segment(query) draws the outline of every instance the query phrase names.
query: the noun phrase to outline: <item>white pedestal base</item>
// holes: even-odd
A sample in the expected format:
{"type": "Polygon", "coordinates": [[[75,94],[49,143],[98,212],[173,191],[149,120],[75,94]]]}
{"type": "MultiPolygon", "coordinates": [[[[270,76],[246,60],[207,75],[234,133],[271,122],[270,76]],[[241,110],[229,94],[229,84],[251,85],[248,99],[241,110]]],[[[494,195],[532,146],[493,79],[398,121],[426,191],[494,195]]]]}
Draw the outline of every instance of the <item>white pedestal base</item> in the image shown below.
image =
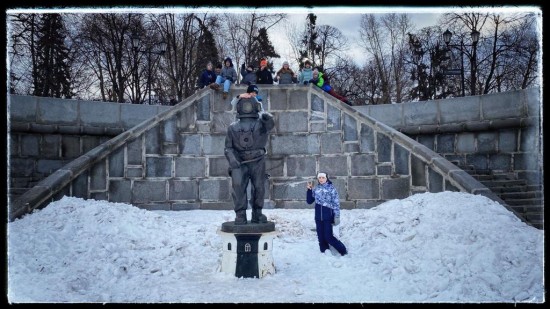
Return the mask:
{"type": "Polygon", "coordinates": [[[238,233],[224,232],[218,229],[217,233],[222,237],[223,243],[223,253],[221,265],[221,271],[227,273],[240,277],[251,278],[262,278],[268,274],[275,274],[275,268],[272,254],[273,240],[277,232],[251,233],[238,233]]]}

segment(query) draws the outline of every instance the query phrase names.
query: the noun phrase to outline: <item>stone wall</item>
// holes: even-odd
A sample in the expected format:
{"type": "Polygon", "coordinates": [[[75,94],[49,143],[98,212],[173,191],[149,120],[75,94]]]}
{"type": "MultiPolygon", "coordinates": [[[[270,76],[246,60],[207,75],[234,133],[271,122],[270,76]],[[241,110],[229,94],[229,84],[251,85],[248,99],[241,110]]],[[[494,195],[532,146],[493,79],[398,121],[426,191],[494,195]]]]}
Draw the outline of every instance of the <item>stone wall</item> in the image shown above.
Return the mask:
{"type": "Polygon", "coordinates": [[[462,167],[470,166],[477,170],[512,171],[533,185],[542,185],[542,162],[541,95],[539,87],[531,89],[449,99],[386,105],[361,106],[356,109],[402,132],[451,161],[462,167]]]}
{"type": "Polygon", "coordinates": [[[80,100],[66,100],[42,97],[12,95],[8,97],[10,110],[8,142],[10,175],[9,182],[9,194],[11,200],[22,194],[55,171],[99,145],[170,107],[84,101],[80,100]]]}
{"type": "MultiPolygon", "coordinates": [[[[270,177],[266,184],[266,207],[289,208],[311,208],[305,202],[305,183],[322,170],[327,172],[340,193],[343,208],[369,208],[391,199],[403,198],[418,192],[462,191],[486,196],[496,201],[503,202],[488,189],[468,174],[426,147],[387,125],[338,101],[316,88],[295,85],[291,86],[260,86],[264,108],[275,116],[276,126],[269,139],[268,146],[267,171],[270,177]]],[[[231,197],[231,181],[227,174],[228,163],[223,154],[226,129],[236,116],[229,103],[232,96],[244,92],[244,88],[235,86],[231,91],[231,96],[224,101],[220,93],[207,89],[200,91],[174,107],[161,112],[89,151],[56,171],[10,204],[10,220],[18,217],[65,195],[129,203],[147,209],[179,210],[184,209],[234,209],[231,197]]]]}

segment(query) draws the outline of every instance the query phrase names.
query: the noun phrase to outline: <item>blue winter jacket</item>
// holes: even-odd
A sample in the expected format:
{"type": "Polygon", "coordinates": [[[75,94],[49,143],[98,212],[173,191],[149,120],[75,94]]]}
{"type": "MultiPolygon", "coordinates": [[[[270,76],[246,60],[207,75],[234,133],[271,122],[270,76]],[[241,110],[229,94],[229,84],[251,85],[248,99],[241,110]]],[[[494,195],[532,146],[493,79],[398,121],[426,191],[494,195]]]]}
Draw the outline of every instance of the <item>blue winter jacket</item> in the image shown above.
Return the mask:
{"type": "Polygon", "coordinates": [[[340,205],[338,192],[330,180],[326,180],[328,181],[324,184],[320,184],[316,186],[311,190],[307,189],[307,203],[310,204],[315,201],[315,220],[319,220],[323,221],[328,220],[333,223],[334,217],[340,217],[340,205]]]}
{"type": "Polygon", "coordinates": [[[215,71],[207,70],[208,69],[204,70],[200,78],[199,85],[200,88],[203,88],[207,86],[216,81],[216,74],[213,72],[215,71]]]}

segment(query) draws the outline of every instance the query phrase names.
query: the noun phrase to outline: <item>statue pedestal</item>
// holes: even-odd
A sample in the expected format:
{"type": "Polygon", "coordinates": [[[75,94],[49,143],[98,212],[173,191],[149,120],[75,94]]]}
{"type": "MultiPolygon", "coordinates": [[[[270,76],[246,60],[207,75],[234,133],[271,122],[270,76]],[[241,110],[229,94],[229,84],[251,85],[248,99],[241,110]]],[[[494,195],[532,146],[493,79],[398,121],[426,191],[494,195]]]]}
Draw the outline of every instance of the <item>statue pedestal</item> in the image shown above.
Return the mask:
{"type": "Polygon", "coordinates": [[[216,232],[222,237],[223,243],[223,254],[222,258],[221,271],[235,275],[236,277],[253,278],[262,278],[268,274],[275,274],[275,269],[272,255],[273,239],[276,234],[274,222],[260,223],[249,223],[245,225],[235,225],[233,221],[223,223],[221,229],[216,232]]]}

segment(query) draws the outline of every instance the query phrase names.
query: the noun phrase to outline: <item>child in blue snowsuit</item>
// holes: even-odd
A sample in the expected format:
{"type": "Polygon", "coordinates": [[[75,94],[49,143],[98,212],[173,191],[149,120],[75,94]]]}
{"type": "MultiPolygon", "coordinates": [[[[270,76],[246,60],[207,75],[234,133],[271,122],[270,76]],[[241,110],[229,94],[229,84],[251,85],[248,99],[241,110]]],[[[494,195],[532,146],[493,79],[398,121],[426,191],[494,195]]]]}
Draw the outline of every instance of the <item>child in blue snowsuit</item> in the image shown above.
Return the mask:
{"type": "Polygon", "coordinates": [[[321,253],[324,252],[330,245],[336,249],[342,256],[347,254],[347,250],[344,244],[333,235],[333,225],[338,225],[340,221],[340,209],[339,196],[336,189],[325,173],[319,173],[317,177],[320,184],[314,187],[311,183],[307,183],[307,203],[310,204],[315,201],[315,215],[316,229],[321,253]]]}

